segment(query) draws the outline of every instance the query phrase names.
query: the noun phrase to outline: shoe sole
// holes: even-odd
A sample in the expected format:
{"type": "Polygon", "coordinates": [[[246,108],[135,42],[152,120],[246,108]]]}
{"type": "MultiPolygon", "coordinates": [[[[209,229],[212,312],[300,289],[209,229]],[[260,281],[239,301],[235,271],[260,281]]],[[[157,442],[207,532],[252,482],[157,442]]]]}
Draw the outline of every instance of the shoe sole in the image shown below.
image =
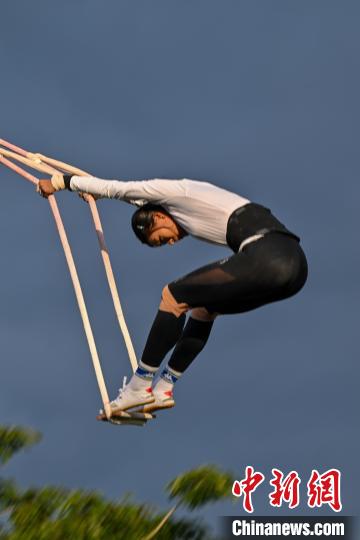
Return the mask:
{"type": "Polygon", "coordinates": [[[155,400],[155,398],[153,398],[150,402],[149,400],[145,401],[136,403],[124,408],[121,408],[111,409],[111,413],[113,417],[114,416],[118,413],[127,411],[135,407],[145,406],[148,404],[152,404],[155,400]]]}
{"type": "Polygon", "coordinates": [[[133,425],[142,426],[146,424],[148,420],[156,419],[156,416],[154,415],[144,413],[136,414],[132,411],[128,412],[122,411],[114,415],[113,413],[110,419],[107,418],[105,413],[101,413],[95,417],[100,421],[109,422],[114,424],[127,425],[133,425]]]}
{"type": "Polygon", "coordinates": [[[169,401],[169,402],[162,404],[156,404],[152,403],[148,405],[144,405],[141,410],[137,412],[150,413],[159,410],[167,409],[172,408],[175,406],[175,401],[169,401]]]}

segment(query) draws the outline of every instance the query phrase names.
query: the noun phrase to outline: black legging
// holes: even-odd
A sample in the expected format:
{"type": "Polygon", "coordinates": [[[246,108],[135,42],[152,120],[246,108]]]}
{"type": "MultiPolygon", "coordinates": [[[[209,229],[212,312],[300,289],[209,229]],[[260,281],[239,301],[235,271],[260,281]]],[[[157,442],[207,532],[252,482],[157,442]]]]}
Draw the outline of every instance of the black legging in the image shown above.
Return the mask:
{"type": "MultiPolygon", "coordinates": [[[[222,260],[203,267],[169,284],[169,289],[177,302],[188,304],[191,308],[204,307],[211,313],[227,314],[242,313],[259,307],[266,304],[287,298],[297,293],[303,286],[307,277],[307,265],[306,258],[297,240],[291,236],[277,232],[267,234],[262,238],[245,246],[242,251],[222,260]]],[[[211,323],[201,322],[195,325],[191,317],[184,331],[185,315],[178,317],[170,313],[159,311],[152,326],[142,357],[143,363],[157,368],[167,353],[177,344],[169,364],[175,371],[183,372],[204,346],[211,330],[211,323]]]]}
{"type": "Polygon", "coordinates": [[[222,260],[203,267],[169,284],[170,291],[178,302],[184,302],[193,307],[204,307],[209,311],[223,314],[242,313],[256,308],[262,305],[291,296],[300,290],[306,281],[307,273],[307,265],[305,256],[297,240],[287,235],[280,233],[270,233],[260,239],[245,246],[242,251],[222,260]]]}

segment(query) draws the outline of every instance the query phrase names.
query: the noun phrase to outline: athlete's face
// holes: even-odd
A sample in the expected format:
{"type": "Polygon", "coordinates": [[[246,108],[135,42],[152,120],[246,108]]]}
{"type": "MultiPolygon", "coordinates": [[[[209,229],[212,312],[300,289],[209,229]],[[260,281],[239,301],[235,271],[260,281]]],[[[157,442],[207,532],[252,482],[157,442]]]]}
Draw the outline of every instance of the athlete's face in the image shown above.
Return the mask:
{"type": "Polygon", "coordinates": [[[181,239],[183,235],[179,227],[174,220],[173,220],[167,215],[160,212],[156,212],[153,217],[154,224],[148,234],[147,240],[149,245],[153,247],[158,247],[167,244],[172,245],[181,239]]]}

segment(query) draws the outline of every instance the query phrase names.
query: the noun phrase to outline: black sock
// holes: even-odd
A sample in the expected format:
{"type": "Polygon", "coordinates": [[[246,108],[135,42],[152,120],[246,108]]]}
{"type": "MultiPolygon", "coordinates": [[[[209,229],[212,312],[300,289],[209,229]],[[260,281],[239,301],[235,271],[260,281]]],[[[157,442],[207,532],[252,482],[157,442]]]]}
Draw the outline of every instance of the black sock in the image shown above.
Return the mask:
{"type": "Polygon", "coordinates": [[[206,344],[213,325],[213,321],[200,321],[190,317],[176,346],[172,354],[168,364],[170,368],[177,372],[183,373],[189,366],[196,357],[199,354],[206,344]]]}
{"type": "Polygon", "coordinates": [[[181,335],[186,318],[185,314],[184,314],[177,318],[174,314],[159,310],[156,316],[149,334],[147,340],[142,357],[142,362],[148,366],[155,367],[159,367],[166,354],[175,346],[181,335]]]}

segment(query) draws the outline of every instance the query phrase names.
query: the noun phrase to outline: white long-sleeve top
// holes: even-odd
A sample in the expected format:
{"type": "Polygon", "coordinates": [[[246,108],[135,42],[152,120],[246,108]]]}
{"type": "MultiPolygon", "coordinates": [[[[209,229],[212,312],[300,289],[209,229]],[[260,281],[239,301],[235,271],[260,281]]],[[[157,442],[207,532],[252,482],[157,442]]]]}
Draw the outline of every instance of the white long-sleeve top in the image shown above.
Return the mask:
{"type": "Polygon", "coordinates": [[[122,181],[101,179],[94,177],[88,177],[72,176],[69,187],[73,191],[78,191],[92,194],[102,198],[109,198],[122,200],[140,207],[147,203],[160,204],[188,234],[202,240],[217,244],[226,245],[226,236],[228,219],[234,210],[250,202],[248,199],[206,182],[186,179],[176,180],[158,179],[139,181],[122,181]]]}

